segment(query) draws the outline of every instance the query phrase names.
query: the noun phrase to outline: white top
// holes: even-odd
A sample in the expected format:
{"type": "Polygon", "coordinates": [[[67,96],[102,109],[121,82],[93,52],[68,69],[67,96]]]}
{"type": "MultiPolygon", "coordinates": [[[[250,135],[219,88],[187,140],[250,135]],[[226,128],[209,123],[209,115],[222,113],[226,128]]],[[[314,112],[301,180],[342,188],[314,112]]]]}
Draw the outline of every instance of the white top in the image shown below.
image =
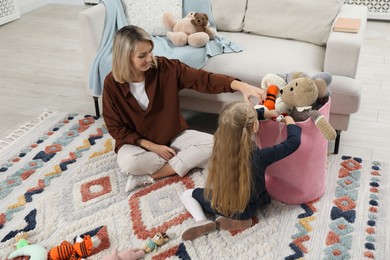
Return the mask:
{"type": "Polygon", "coordinates": [[[133,95],[142,109],[145,111],[149,103],[149,99],[146,93],[145,88],[145,81],[141,81],[143,82],[129,82],[130,87],[130,91],[133,95]]]}

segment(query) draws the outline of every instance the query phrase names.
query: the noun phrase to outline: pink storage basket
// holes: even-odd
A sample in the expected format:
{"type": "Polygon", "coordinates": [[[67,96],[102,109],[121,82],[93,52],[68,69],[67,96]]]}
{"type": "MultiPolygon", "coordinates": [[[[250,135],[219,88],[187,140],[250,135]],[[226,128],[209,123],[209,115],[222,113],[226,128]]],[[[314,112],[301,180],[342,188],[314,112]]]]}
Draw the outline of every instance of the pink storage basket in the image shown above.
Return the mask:
{"type": "MultiPolygon", "coordinates": [[[[324,194],[326,187],[326,168],[328,144],[328,140],[324,137],[310,118],[304,121],[295,123],[302,128],[301,145],[293,154],[269,166],[266,171],[266,187],[269,194],[273,199],[290,204],[300,204],[312,201],[320,197],[324,194]]],[[[287,131],[285,125],[271,120],[260,121],[260,126],[257,135],[257,142],[260,147],[269,147],[279,143],[286,138],[287,131]]],[[[330,99],[318,110],[329,120],[330,103],[330,99]]]]}

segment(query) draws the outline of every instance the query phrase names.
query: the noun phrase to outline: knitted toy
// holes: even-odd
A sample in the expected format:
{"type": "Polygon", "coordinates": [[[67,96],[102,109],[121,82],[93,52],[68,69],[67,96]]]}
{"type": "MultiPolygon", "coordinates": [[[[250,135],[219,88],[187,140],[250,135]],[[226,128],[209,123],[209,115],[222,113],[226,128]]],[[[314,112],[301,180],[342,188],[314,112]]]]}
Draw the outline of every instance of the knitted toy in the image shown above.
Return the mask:
{"type": "Polygon", "coordinates": [[[63,241],[60,245],[55,247],[51,249],[47,255],[47,259],[50,260],[79,260],[86,257],[90,256],[92,252],[93,244],[90,236],[88,235],[82,236],[84,237],[78,236],[76,239],[74,245],[67,241],[63,241]]]}
{"type": "Polygon", "coordinates": [[[11,253],[8,257],[7,259],[21,259],[21,257],[29,257],[30,260],[46,260],[47,258],[47,250],[43,247],[34,243],[32,246],[28,240],[28,233],[24,232],[19,232],[15,237],[16,245],[15,243],[16,250],[11,253]]]}
{"type": "MultiPolygon", "coordinates": [[[[279,95],[279,90],[286,85],[286,83],[284,79],[278,75],[276,74],[266,74],[262,79],[261,84],[261,88],[267,91],[267,95],[266,100],[263,104],[264,106],[268,108],[268,110],[275,110],[276,108],[275,106],[276,100],[279,95]]],[[[284,111],[277,111],[280,112],[286,112],[284,111]]]]}
{"type": "Polygon", "coordinates": [[[310,117],[326,139],[333,140],[336,138],[336,131],[329,123],[322,113],[318,109],[320,108],[321,104],[330,94],[328,87],[331,81],[331,75],[328,73],[323,73],[310,77],[303,73],[292,73],[291,78],[287,78],[288,82],[280,91],[281,95],[281,100],[288,106],[294,107],[291,114],[295,121],[303,121],[310,117]]]}
{"type": "Polygon", "coordinates": [[[168,242],[169,237],[166,233],[162,232],[158,232],[153,238],[147,240],[142,249],[143,249],[145,253],[149,253],[153,251],[157,250],[158,246],[162,246],[167,240],[168,242]]]}
{"type": "MultiPolygon", "coordinates": [[[[204,47],[208,43],[210,39],[209,32],[213,35],[212,38],[214,38],[215,32],[213,28],[209,27],[207,32],[203,31],[203,30],[198,32],[193,23],[197,23],[195,17],[196,12],[191,12],[187,14],[183,19],[177,19],[169,12],[163,14],[163,23],[165,27],[169,30],[167,33],[167,37],[174,45],[179,46],[189,45],[195,47],[204,47]]],[[[199,26],[197,28],[201,30],[199,26]]]]}

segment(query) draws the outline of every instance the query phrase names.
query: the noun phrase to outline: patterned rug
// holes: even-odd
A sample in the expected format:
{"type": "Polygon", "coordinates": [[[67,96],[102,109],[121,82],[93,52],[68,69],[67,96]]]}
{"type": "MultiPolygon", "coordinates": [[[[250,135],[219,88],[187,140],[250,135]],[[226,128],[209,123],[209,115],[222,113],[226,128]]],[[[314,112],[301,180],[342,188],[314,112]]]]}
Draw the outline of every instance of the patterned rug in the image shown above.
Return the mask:
{"type": "Polygon", "coordinates": [[[179,201],[179,196],[185,189],[203,186],[205,175],[197,168],[183,178],[171,177],[144,188],[138,189],[131,193],[124,192],[126,178],[119,170],[116,164],[116,156],[113,150],[114,141],[108,134],[102,119],[83,115],[46,111],[40,118],[21,127],[0,144],[0,258],[5,259],[14,249],[14,235],[20,231],[28,231],[30,243],[41,245],[48,249],[56,246],[65,240],[73,243],[75,236],[86,234],[91,235],[94,246],[92,254],[88,259],[101,259],[115,248],[120,249],[142,247],[146,240],[159,231],[166,232],[170,238],[168,242],[153,252],[146,255],[147,259],[362,259],[384,259],[390,256],[389,237],[389,201],[388,166],[383,163],[350,156],[333,155],[329,157],[327,168],[327,190],[323,197],[312,202],[299,205],[287,205],[276,201],[259,211],[252,228],[232,232],[218,231],[191,242],[183,242],[180,237],[181,232],[194,221],[179,201]]]}

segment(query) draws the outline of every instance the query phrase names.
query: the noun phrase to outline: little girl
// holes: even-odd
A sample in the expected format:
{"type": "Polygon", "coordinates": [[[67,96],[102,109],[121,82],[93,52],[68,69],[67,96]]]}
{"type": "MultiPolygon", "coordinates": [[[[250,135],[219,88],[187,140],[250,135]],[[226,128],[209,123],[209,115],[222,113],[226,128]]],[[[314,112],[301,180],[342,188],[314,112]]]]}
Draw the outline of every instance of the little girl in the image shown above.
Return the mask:
{"type": "Polygon", "coordinates": [[[274,117],[274,111],[264,112],[264,108],[255,110],[247,101],[238,101],[226,105],[222,110],[219,117],[218,128],[214,136],[214,145],[208,168],[208,172],[205,188],[190,189],[183,192],[180,199],[185,207],[197,222],[182,232],[182,240],[192,240],[219,229],[227,230],[246,229],[252,225],[252,218],[261,205],[269,204],[271,200],[267,192],[265,184],[265,169],[271,164],[286,157],[295,151],[300,145],[301,129],[289,115],[281,119],[287,126],[287,138],[281,143],[269,148],[258,148],[253,140],[259,126],[258,120],[268,119],[274,117]],[[205,212],[217,216],[215,222],[206,218],[205,212]]]}

